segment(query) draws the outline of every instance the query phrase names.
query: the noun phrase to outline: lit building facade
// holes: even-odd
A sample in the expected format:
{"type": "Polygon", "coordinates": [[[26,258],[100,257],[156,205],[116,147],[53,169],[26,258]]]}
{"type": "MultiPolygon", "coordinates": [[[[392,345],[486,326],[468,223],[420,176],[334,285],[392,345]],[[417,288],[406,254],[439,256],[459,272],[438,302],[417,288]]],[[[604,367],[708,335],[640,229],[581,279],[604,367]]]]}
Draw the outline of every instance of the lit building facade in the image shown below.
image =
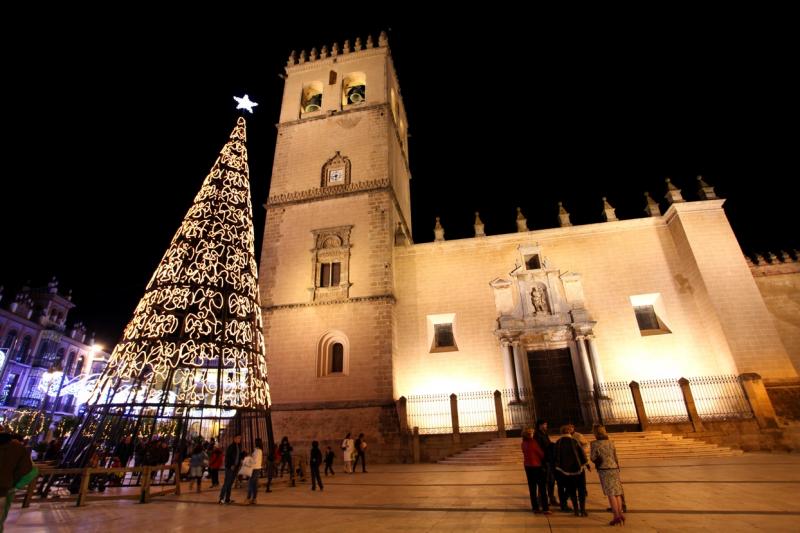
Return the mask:
{"type": "Polygon", "coordinates": [[[79,322],[67,328],[68,313],[75,306],[71,301],[71,294],[60,295],[55,277],[45,288],[22,287],[13,299],[6,299],[0,293],[0,416],[6,417],[17,408],[40,409],[57,417],[75,414],[87,395],[91,379],[103,370],[109,355],[95,345],[93,337],[87,338],[85,326],[79,322]]]}
{"type": "Polygon", "coordinates": [[[294,435],[296,440],[341,438],[346,431],[366,432],[368,440],[387,443],[398,422],[395,401],[402,396],[520,388],[558,401],[569,419],[592,422],[591,393],[600,382],[756,373],[767,379],[797,378],[800,355],[786,351],[793,341],[781,337],[713,188],[699,179],[696,200],[687,201],[674,185],[667,183],[666,213],[648,195],[643,219],[617,220],[613,207],[604,201],[604,223],[573,226],[565,207],[559,206],[558,227],[529,231],[523,213],[517,212],[518,233],[487,236],[477,215],[474,238],[446,241],[445,229],[437,219],[432,243],[411,243],[407,117],[386,39],[383,34],[377,43],[358,41],[288,58],[259,273],[276,435],[294,435]]]}

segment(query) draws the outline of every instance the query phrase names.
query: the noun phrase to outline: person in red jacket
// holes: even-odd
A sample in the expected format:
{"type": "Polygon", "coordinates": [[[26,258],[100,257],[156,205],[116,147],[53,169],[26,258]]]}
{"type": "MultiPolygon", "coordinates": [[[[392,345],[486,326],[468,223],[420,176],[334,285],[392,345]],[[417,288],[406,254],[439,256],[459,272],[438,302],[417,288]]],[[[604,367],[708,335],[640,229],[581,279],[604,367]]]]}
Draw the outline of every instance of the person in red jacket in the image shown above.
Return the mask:
{"type": "Polygon", "coordinates": [[[535,513],[543,512],[546,515],[550,515],[546,486],[547,476],[544,460],[545,453],[537,442],[533,437],[533,432],[532,428],[528,428],[523,433],[523,437],[521,447],[524,459],[524,466],[527,479],[532,510],[535,513]]]}
{"type": "Polygon", "coordinates": [[[224,455],[221,446],[217,443],[213,443],[209,456],[208,469],[212,483],[211,488],[219,486],[219,471],[223,466],[224,455]]]}

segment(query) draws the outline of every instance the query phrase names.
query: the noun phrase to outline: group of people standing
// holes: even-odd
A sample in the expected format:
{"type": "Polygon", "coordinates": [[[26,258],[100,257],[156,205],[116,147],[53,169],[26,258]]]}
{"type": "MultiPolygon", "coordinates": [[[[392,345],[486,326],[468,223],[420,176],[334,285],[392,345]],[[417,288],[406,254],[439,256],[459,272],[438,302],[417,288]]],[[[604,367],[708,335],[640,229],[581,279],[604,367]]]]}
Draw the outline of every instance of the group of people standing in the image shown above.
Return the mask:
{"type": "MultiPolygon", "coordinates": [[[[225,451],[224,458],[225,478],[219,497],[219,504],[232,504],[231,491],[235,480],[243,478],[248,480],[248,493],[245,504],[256,504],[258,482],[262,469],[266,469],[267,475],[266,492],[271,492],[271,482],[274,476],[282,477],[286,468],[292,485],[296,486],[295,478],[299,476],[301,481],[305,481],[306,467],[305,459],[301,457],[295,462],[293,455],[293,447],[285,435],[271,452],[264,452],[261,439],[256,439],[254,448],[250,453],[242,449],[241,435],[236,435],[225,451]]],[[[326,475],[334,475],[333,465],[335,454],[329,445],[323,454],[319,442],[315,440],[311,444],[311,448],[307,465],[311,480],[311,490],[324,490],[320,469],[324,462],[326,475]]],[[[355,441],[348,432],[341,444],[344,457],[345,472],[354,473],[359,460],[362,466],[362,472],[366,473],[366,452],[367,444],[362,432],[355,441]]],[[[204,464],[208,464],[208,458],[199,450],[195,450],[199,453],[191,455],[190,477],[196,478],[199,488],[204,464]]]]}
{"type": "Polygon", "coordinates": [[[559,505],[561,512],[569,512],[568,502],[572,502],[572,509],[576,516],[588,516],[585,505],[587,491],[585,472],[591,469],[590,458],[597,469],[603,493],[608,497],[611,510],[614,516],[609,525],[624,524],[622,483],[619,472],[619,465],[614,444],[609,439],[605,429],[601,424],[594,427],[595,441],[590,444],[570,423],[560,428],[560,438],[553,443],[548,434],[547,421],[537,420],[535,429],[528,428],[523,432],[522,451],[533,513],[551,514],[549,505],[559,505]]]}

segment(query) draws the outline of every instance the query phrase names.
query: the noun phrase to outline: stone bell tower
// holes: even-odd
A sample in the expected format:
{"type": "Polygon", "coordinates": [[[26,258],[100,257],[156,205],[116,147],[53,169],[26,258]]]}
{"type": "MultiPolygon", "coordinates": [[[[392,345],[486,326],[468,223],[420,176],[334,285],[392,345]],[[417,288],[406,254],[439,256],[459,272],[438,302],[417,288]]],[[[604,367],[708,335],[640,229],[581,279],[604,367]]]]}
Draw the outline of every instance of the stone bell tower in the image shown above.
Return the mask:
{"type": "Polygon", "coordinates": [[[276,439],[286,435],[303,450],[311,440],[338,444],[346,432],[365,433],[373,454],[392,453],[390,443],[398,422],[394,406],[392,365],[395,313],[393,250],[396,241],[410,241],[411,230],[406,117],[385,33],[376,44],[371,37],[291,55],[288,60],[271,183],[260,267],[260,285],[276,439]]]}

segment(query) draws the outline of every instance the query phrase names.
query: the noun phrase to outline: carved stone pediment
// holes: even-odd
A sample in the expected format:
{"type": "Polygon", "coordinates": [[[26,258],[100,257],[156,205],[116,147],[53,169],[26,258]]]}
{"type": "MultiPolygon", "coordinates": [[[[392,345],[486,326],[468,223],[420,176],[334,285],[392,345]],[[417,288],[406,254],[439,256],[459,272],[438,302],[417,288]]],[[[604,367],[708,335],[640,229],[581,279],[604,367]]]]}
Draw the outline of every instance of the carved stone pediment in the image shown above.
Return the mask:
{"type": "Polygon", "coordinates": [[[573,327],[593,324],[590,319],[588,311],[584,309],[584,299],[580,274],[568,272],[563,273],[543,255],[539,244],[519,247],[520,258],[508,278],[499,277],[488,282],[494,293],[495,304],[498,318],[496,334],[501,338],[530,334],[545,335],[557,342],[562,342],[566,337],[561,333],[555,334],[554,332],[572,331],[573,327]]]}

